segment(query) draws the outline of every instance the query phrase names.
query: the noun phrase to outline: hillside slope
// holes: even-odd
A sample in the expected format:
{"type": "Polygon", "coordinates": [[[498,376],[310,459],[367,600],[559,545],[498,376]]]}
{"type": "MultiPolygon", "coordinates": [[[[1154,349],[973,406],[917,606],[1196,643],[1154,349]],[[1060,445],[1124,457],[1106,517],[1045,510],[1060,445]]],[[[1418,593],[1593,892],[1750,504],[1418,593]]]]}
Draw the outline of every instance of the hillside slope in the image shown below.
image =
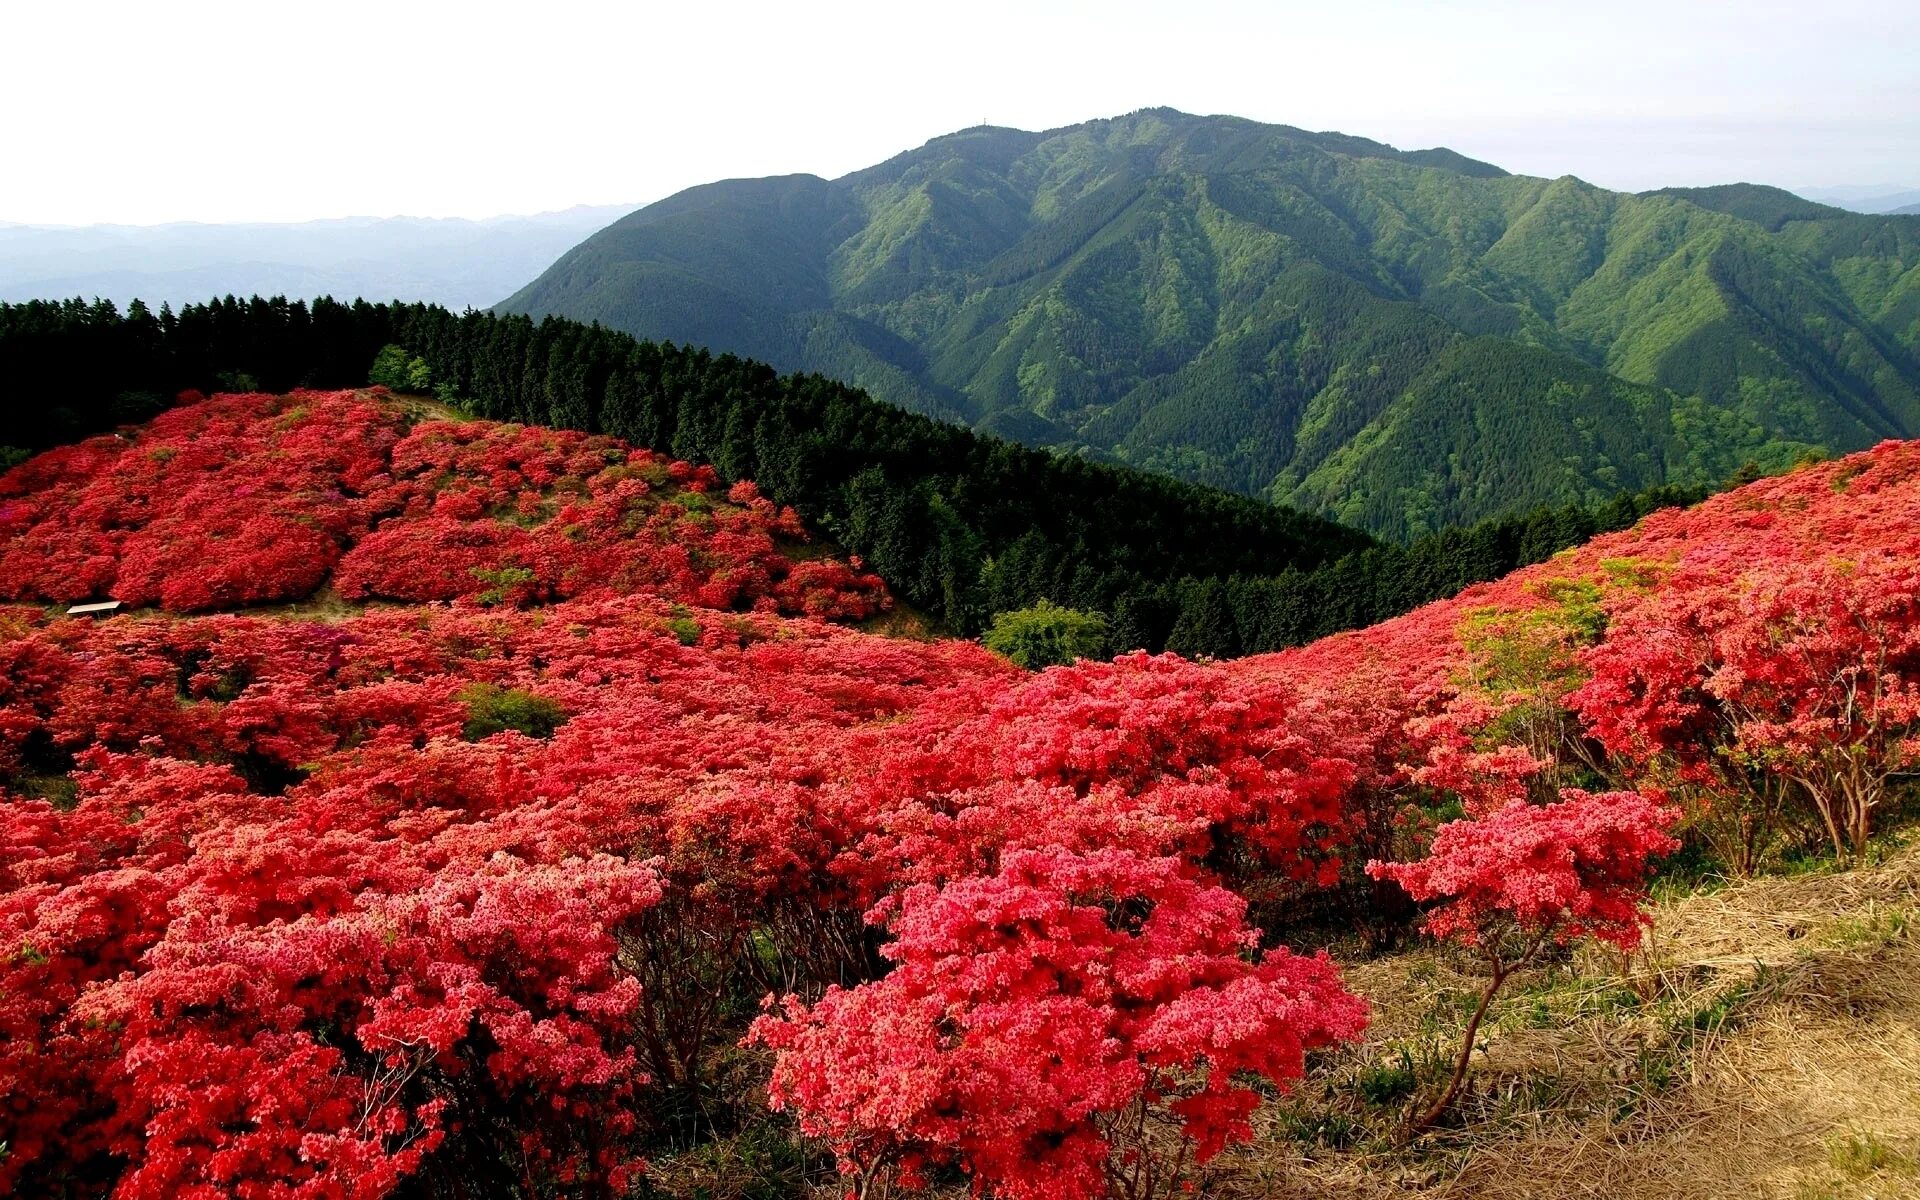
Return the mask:
{"type": "Polygon", "coordinates": [[[1457,1033],[1460,1003],[1483,983],[1459,957],[1421,947],[1353,966],[1348,975],[1378,1006],[1367,1043],[1325,1065],[1316,1086],[1268,1115],[1258,1140],[1237,1152],[1219,1194],[1280,1200],[1532,1200],[1542,1196],[1719,1200],[1892,1200],[1920,1194],[1920,1041],[1920,846],[1890,849],[1889,861],[1842,874],[1816,871],[1670,895],[1652,907],[1649,945],[1627,973],[1615,957],[1584,952],[1535,974],[1493,1008],[1476,1068],[1483,1080],[1462,1123],[1436,1146],[1395,1145],[1387,1109],[1346,1101],[1357,1079],[1393,1080],[1395,1067],[1435,1028],[1457,1033]]]}
{"type": "Polygon", "coordinates": [[[1041,133],[984,127],[959,132],[835,181],[799,176],[706,184],[639,211],[583,243],[503,304],[504,311],[578,316],[647,336],[724,348],[851,381],[895,402],[1039,445],[1072,446],[1315,510],[1390,536],[1415,533],[1543,502],[1582,501],[1655,483],[1715,481],[1748,459],[1779,467],[1811,446],[1846,451],[1920,430],[1920,221],[1849,214],[1768,189],[1740,187],[1622,195],[1577,180],[1520,178],[1445,150],[1404,152],[1360,138],[1151,110],[1041,133]]]}
{"type": "Polygon", "coordinates": [[[1375,545],[1367,535],[1311,515],[1159,475],[1030,450],[902,409],[818,376],[780,376],[763,363],[648,342],[598,326],[413,305],[252,298],[184,307],[169,318],[78,301],[0,306],[0,373],[23,395],[51,399],[16,410],[8,437],[37,450],[149,417],[178,392],[361,386],[384,347],[394,343],[416,354],[434,389],[472,415],[616,436],[677,459],[711,465],[730,483],[751,480],[887,575],[900,596],[954,630],[974,632],[994,613],[1049,598],[1112,612],[1126,599],[1182,578],[1313,570],[1375,545]]]}
{"type": "Polygon", "coordinates": [[[508,605],[645,591],[683,604],[865,618],[891,603],[878,578],[811,554],[793,558],[807,536],[792,509],[780,510],[743,482],[721,495],[715,473],[604,437],[480,421],[442,420],[378,393],[296,392],[289,395],[225,395],[176,407],[146,425],[48,452],[0,479],[0,599],[64,603],[112,598],[128,606],[192,612],[307,601],[325,592],[344,600],[457,601],[508,605]]]}

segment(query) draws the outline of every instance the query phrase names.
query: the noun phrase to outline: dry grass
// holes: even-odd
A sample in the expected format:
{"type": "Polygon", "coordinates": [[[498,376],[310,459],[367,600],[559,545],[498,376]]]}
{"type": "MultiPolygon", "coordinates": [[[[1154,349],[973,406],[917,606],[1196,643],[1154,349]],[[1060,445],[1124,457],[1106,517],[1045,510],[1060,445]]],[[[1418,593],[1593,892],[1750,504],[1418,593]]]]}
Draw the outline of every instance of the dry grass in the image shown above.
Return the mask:
{"type": "Polygon", "coordinates": [[[329,583],[313,595],[300,601],[228,610],[236,614],[292,621],[333,624],[356,618],[376,609],[402,607],[396,603],[353,601],[345,600],[329,583]]]}
{"type": "Polygon", "coordinates": [[[1759,880],[1662,904],[1646,951],[1629,966],[1594,954],[1543,969],[1513,983],[1498,1005],[1455,1124],[1409,1145],[1398,1135],[1408,1087],[1431,1090],[1466,1000],[1480,988],[1470,963],[1427,949],[1350,967],[1348,981],[1375,1000],[1378,1017],[1365,1045],[1322,1062],[1300,1095],[1271,1106],[1262,1135],[1208,1191],[1222,1196],[1455,1197],[1920,1197],[1920,909],[1920,848],[1908,848],[1877,865],[1848,872],[1759,880]]]}
{"type": "Polygon", "coordinates": [[[855,625],[861,632],[900,640],[931,641],[938,635],[935,622],[922,611],[895,597],[893,606],[855,625]]]}
{"type": "MultiPolygon", "coordinates": [[[[392,393],[388,403],[398,408],[410,423],[429,421],[448,421],[465,422],[477,419],[455,406],[427,394],[404,393],[392,393]]],[[[364,388],[356,392],[360,398],[370,400],[374,399],[364,388]]]]}

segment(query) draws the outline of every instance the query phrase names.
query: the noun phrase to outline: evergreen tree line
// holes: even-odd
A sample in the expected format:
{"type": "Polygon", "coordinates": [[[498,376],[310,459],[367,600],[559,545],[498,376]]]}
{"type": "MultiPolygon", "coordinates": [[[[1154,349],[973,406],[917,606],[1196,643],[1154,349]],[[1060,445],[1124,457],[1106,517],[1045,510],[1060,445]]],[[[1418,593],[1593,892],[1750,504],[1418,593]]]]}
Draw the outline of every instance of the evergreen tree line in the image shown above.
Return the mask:
{"type": "Polygon", "coordinates": [[[262,390],[363,385],[380,351],[393,344],[424,363],[435,391],[478,417],[609,433],[689,461],[712,463],[726,479],[751,479],[882,574],[898,595],[961,635],[979,632],[994,614],[1048,600],[1108,616],[1111,645],[1223,657],[1285,646],[1402,612],[1693,495],[1662,488],[1594,509],[1554,509],[1391,546],[1317,517],[1156,475],[1033,450],[910,413],[819,375],[781,375],[760,362],[641,340],[598,326],[413,304],[230,298],[171,311],[77,301],[0,304],[0,386],[6,393],[9,443],[36,450],[149,417],[183,389],[262,390]]]}
{"type": "Polygon", "coordinates": [[[1711,493],[1708,488],[1664,485],[1621,495],[1597,506],[1541,506],[1528,513],[1443,530],[1404,545],[1380,544],[1310,570],[1290,568],[1277,575],[1189,578],[1115,599],[1109,639],[1116,645],[1155,645],[1187,655],[1223,658],[1279,650],[1337,632],[1373,624],[1542,560],[1601,533],[1625,529],[1659,508],[1697,503],[1711,493]]]}

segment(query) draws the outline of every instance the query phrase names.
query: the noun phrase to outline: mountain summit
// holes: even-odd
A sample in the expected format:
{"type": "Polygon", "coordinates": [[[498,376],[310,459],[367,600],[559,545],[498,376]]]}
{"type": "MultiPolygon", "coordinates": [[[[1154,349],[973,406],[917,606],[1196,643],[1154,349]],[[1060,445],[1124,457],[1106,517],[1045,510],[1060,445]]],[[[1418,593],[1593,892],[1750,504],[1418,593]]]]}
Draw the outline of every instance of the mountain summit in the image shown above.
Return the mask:
{"type": "Polygon", "coordinates": [[[698,186],[634,213],[581,243],[501,308],[593,320],[646,337],[707,346],[844,379],[895,402],[1032,444],[1090,452],[1317,511],[1401,537],[1538,503],[1585,500],[1650,483],[1719,480],[1748,459],[1777,466],[1811,450],[1844,451],[1920,430],[1920,219],[1855,215],[1752,184],[1622,195],[1577,180],[1519,177],[1443,148],[1409,152],[1357,137],[1156,109],[1044,132],[976,126],[833,181],[805,174],[698,186]]]}

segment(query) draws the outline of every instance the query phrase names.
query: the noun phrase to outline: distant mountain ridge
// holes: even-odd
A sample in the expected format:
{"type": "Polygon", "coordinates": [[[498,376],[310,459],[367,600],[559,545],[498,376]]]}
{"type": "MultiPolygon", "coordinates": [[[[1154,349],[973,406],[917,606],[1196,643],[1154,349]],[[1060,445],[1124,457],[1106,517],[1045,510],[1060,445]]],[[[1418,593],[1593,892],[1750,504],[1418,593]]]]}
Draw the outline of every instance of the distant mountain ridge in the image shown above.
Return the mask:
{"type": "Polygon", "coordinates": [[[895,402],[1033,444],[1103,455],[1308,509],[1401,537],[1544,502],[1586,501],[1659,483],[1719,480],[1748,459],[1776,467],[1813,450],[1844,451],[1920,431],[1920,220],[1856,215],[1757,184],[1622,195],[1577,180],[1518,177],[1445,149],[1406,152],[1365,139],[1157,109],[1038,133],[990,127],[963,130],[834,181],[807,175],[728,181],[693,188],[630,215],[581,243],[501,308],[597,321],[647,337],[703,345],[842,378],[895,402]]]}
{"type": "Polygon", "coordinates": [[[122,306],[138,297],[155,309],[229,294],[421,300],[457,308],[493,305],[578,241],[633,209],[631,205],[585,206],[541,214],[480,219],[361,217],[291,223],[42,226],[0,223],[0,302],[82,296],[107,298],[122,306]]]}
{"type": "Polygon", "coordinates": [[[1812,200],[1854,212],[1885,215],[1907,215],[1920,208],[1920,188],[1880,185],[1852,185],[1846,186],[1795,189],[1802,195],[1812,200]]]}

